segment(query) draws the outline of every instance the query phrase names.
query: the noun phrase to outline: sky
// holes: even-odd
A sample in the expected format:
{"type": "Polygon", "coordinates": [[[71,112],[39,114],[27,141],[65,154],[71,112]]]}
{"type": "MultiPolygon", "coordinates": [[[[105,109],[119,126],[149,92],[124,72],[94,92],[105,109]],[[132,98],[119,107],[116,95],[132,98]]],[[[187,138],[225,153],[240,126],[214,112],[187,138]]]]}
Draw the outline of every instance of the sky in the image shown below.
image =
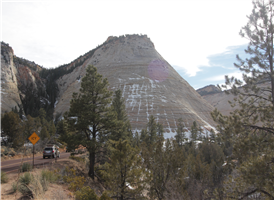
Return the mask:
{"type": "Polygon", "coordinates": [[[1,0],[1,41],[8,43],[13,48],[15,55],[32,61],[47,68],[57,67],[70,62],[101,44],[110,36],[119,36],[127,34],[146,34],[154,44],[156,49],[167,62],[195,89],[212,84],[223,84],[225,75],[241,77],[240,73],[234,66],[236,55],[245,56],[244,50],[248,44],[248,40],[239,36],[239,30],[248,23],[246,15],[250,15],[253,7],[251,0],[156,0],[126,0],[122,1],[92,0],[87,1],[79,0],[70,1],[54,0],[43,1],[1,0]]]}

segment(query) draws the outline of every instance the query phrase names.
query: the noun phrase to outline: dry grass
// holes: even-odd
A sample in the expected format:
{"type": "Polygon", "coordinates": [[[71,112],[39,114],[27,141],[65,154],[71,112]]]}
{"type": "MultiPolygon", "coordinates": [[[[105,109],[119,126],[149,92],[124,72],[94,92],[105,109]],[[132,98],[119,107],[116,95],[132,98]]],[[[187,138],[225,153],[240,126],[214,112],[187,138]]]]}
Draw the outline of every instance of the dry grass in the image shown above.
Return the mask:
{"type": "MultiPolygon", "coordinates": [[[[99,196],[103,193],[104,189],[100,183],[91,179],[91,178],[87,176],[88,171],[85,165],[74,160],[68,159],[64,159],[50,165],[44,168],[35,169],[30,172],[34,179],[29,186],[33,194],[33,199],[54,200],[66,200],[75,199],[73,192],[69,191],[68,186],[63,180],[59,180],[55,183],[45,183],[46,185],[41,184],[40,178],[43,170],[59,171],[60,175],[65,171],[65,167],[75,170],[77,176],[85,176],[85,185],[91,187],[99,196]],[[43,188],[47,188],[46,192],[43,188]]],[[[12,185],[14,185],[18,182],[19,178],[23,173],[18,174],[16,173],[7,174],[8,178],[8,183],[1,183],[1,200],[15,200],[32,199],[29,197],[25,197],[17,190],[14,194],[12,185]]]]}

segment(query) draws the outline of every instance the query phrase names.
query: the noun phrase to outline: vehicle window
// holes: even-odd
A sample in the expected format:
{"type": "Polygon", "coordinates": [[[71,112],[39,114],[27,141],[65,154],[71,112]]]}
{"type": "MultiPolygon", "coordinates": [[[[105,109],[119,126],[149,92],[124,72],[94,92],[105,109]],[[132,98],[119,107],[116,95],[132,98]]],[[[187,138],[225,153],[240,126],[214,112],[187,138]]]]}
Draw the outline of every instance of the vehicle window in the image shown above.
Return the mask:
{"type": "Polygon", "coordinates": [[[45,148],[45,150],[52,150],[52,148],[45,148]]]}

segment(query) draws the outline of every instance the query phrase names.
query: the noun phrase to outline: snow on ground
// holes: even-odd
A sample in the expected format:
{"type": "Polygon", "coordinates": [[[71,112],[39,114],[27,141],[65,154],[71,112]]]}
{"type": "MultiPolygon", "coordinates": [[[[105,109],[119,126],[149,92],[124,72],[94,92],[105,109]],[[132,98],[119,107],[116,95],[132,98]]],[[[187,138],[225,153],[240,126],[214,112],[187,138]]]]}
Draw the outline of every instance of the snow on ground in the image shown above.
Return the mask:
{"type": "Polygon", "coordinates": [[[54,109],[58,103],[58,99],[54,104],[54,109]]]}

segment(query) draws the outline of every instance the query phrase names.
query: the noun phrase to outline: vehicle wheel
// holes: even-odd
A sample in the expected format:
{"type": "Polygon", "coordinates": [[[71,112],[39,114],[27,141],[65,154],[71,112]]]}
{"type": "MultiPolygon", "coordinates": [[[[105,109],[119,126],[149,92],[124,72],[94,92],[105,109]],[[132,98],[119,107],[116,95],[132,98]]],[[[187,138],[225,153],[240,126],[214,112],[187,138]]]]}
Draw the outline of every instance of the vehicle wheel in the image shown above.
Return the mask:
{"type": "Polygon", "coordinates": [[[45,159],[45,156],[43,156],[43,159],[45,159]]]}

